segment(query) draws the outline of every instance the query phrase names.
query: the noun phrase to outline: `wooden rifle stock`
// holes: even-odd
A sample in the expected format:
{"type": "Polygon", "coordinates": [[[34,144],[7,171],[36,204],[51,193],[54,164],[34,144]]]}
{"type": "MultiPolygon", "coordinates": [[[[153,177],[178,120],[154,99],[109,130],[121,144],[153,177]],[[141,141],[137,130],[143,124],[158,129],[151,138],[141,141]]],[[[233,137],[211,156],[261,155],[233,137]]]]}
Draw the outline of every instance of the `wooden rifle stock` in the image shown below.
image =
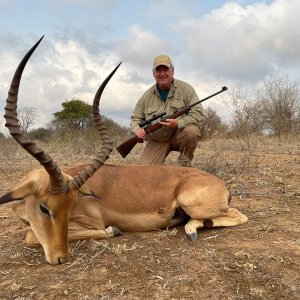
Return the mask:
{"type": "MultiPolygon", "coordinates": [[[[131,136],[131,137],[121,144],[116,148],[123,158],[124,158],[128,155],[138,142],[141,143],[143,142],[143,139],[138,138],[136,135],[131,136]]],[[[174,119],[178,117],[183,114],[187,113],[191,108],[189,107],[180,110],[161,119],[162,122],[165,119],[174,119]]],[[[163,126],[163,125],[158,122],[157,122],[153,124],[145,127],[144,129],[146,133],[147,134],[148,134],[157,130],[163,126]]]]}
{"type": "MultiPolygon", "coordinates": [[[[123,158],[125,158],[130,152],[138,142],[141,143],[143,142],[143,139],[138,138],[136,135],[134,135],[121,144],[116,148],[123,158]]],[[[198,105],[198,104],[227,90],[228,88],[224,86],[221,90],[203,99],[198,101],[187,107],[173,113],[160,119],[162,121],[166,119],[175,119],[180,116],[189,112],[193,106],[198,105]]],[[[163,126],[163,125],[158,122],[155,123],[144,127],[146,134],[148,134],[157,130],[163,126]]],[[[157,119],[160,115],[158,117],[154,117],[153,120],[157,119]]]]}
{"type": "Polygon", "coordinates": [[[138,142],[143,142],[143,140],[142,140],[135,135],[133,135],[128,139],[117,147],[116,148],[117,150],[121,155],[124,158],[128,155],[138,142]]]}

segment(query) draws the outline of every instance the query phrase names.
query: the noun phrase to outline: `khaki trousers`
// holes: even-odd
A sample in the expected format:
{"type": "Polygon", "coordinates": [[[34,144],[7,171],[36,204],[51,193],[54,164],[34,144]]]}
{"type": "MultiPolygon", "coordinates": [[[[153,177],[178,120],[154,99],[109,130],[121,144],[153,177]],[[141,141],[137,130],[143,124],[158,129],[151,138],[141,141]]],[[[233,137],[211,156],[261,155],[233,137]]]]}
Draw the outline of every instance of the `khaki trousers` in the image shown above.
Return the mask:
{"type": "Polygon", "coordinates": [[[200,139],[200,132],[197,126],[191,124],[182,129],[178,129],[174,134],[169,141],[165,142],[147,141],[143,152],[140,158],[139,163],[143,165],[156,165],[163,164],[168,155],[172,151],[178,151],[186,156],[190,160],[192,160],[194,156],[194,151],[196,150],[198,143],[200,139]]]}

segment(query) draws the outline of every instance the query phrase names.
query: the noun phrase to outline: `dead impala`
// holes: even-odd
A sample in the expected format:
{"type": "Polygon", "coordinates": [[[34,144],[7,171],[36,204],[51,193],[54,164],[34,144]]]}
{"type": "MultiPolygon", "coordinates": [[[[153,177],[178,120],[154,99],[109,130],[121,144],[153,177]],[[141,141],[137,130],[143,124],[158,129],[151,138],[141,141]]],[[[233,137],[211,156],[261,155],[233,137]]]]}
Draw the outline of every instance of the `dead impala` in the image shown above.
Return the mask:
{"type": "Polygon", "coordinates": [[[104,165],[112,149],[112,145],[99,113],[99,102],[104,88],[119,66],[116,67],[100,86],[93,101],[93,113],[96,127],[102,142],[102,146],[99,152],[89,164],[75,166],[62,172],[52,158],[41,149],[22,132],[17,117],[17,106],[18,92],[22,73],[28,60],[41,41],[43,36],[28,52],[21,61],[13,77],[8,94],[5,112],[6,125],[14,139],[44,167],[28,173],[20,183],[8,193],[0,197],[0,204],[14,201],[13,210],[19,217],[31,227],[26,236],[26,243],[30,246],[42,245],[47,261],[51,264],[58,264],[66,262],[69,258],[69,241],[81,239],[99,239],[113,237],[121,234],[121,231],[150,231],[156,229],[163,229],[180,223],[188,217],[189,221],[185,224],[185,231],[189,239],[193,241],[197,239],[197,228],[207,227],[234,226],[248,222],[247,217],[234,208],[229,207],[230,194],[223,181],[215,176],[194,168],[188,168],[169,166],[104,165]]]}

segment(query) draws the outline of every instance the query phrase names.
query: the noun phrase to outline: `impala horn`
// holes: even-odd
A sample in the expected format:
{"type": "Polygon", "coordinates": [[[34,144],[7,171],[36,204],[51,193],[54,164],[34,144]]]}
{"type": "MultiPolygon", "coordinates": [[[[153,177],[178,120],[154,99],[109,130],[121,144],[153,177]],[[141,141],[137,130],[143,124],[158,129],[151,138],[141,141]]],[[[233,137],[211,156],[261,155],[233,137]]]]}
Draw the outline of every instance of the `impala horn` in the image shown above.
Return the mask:
{"type": "Polygon", "coordinates": [[[43,166],[49,175],[50,179],[49,192],[55,194],[68,191],[68,188],[77,189],[99,168],[101,167],[108,158],[110,153],[112,150],[112,144],[109,139],[106,128],[101,119],[98,108],[101,95],[106,85],[117,69],[120,65],[120,63],[104,81],[99,88],[94,98],[93,111],[96,126],[100,136],[103,140],[100,152],[93,161],[93,162],[84,169],[66,185],[63,175],[60,169],[50,156],[41,149],[24,134],[19,123],[17,115],[17,106],[18,94],[22,73],[29,59],[44,37],[43,35],[38,42],[28,51],[19,64],[16,70],[11,83],[5,108],[5,115],[4,115],[6,122],[5,126],[8,128],[10,133],[17,142],[43,166]]]}
{"type": "Polygon", "coordinates": [[[28,61],[32,54],[38,46],[44,36],[42,36],[38,42],[30,49],[21,61],[18,66],[13,77],[8,94],[8,97],[6,101],[5,111],[5,115],[4,115],[6,122],[5,126],[8,128],[10,133],[17,142],[30,154],[39,162],[43,165],[50,177],[50,181],[49,192],[54,194],[56,193],[65,192],[67,189],[63,176],[57,164],[53,161],[51,157],[41,149],[37,147],[35,143],[30,140],[22,131],[18,120],[17,113],[17,107],[18,93],[22,74],[25,67],[28,61]]]}
{"type": "Polygon", "coordinates": [[[98,132],[102,143],[102,147],[97,155],[90,164],[85,167],[67,184],[69,188],[77,190],[83,185],[85,181],[93,175],[105,162],[109,158],[109,154],[110,154],[113,148],[113,144],[109,138],[108,131],[104,124],[103,120],[101,118],[99,111],[99,105],[101,96],[104,89],[107,84],[111,78],[117,70],[121,64],[120,62],[103,82],[98,89],[95,95],[93,102],[93,113],[94,119],[96,126],[98,132]]]}

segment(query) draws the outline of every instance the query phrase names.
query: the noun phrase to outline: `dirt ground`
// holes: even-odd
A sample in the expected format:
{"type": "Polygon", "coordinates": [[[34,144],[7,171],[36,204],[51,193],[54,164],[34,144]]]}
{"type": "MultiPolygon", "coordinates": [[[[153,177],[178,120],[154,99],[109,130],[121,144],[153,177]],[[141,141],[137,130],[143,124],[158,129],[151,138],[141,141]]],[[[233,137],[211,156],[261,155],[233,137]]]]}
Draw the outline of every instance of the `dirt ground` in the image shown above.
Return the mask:
{"type": "MultiPolygon", "coordinates": [[[[249,222],[239,227],[199,230],[197,242],[189,242],[185,236],[183,225],[161,231],[125,233],[121,236],[105,240],[78,241],[71,244],[72,252],[70,262],[56,266],[47,265],[42,248],[28,248],[24,241],[26,227],[13,213],[9,204],[0,206],[0,299],[273,299],[300,299],[300,231],[299,227],[300,195],[300,143],[271,140],[257,143],[252,147],[247,144],[228,144],[222,141],[203,143],[197,152],[194,165],[215,173],[223,178],[231,189],[233,194],[232,205],[248,216],[249,222]]],[[[9,149],[2,146],[1,150],[0,179],[0,196],[13,188],[24,174],[36,166],[35,161],[17,149],[9,149]]],[[[56,153],[54,157],[60,165],[73,163],[77,158],[56,153]],[[66,157],[71,161],[66,163],[66,157]]],[[[113,163],[126,163],[135,162],[136,156],[132,155],[125,161],[121,161],[116,154],[109,159],[113,163]]],[[[168,163],[175,163],[176,156],[172,154],[168,163]]]]}

